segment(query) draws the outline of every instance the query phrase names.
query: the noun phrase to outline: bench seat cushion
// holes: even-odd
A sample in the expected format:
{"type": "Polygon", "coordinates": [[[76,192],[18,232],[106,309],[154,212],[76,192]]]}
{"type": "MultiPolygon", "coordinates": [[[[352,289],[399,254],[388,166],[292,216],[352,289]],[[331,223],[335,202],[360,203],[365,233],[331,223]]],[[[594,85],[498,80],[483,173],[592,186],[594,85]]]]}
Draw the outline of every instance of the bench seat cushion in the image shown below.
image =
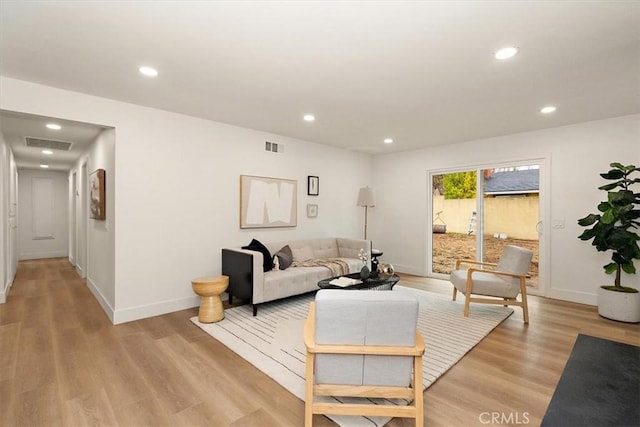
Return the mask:
{"type": "MultiPolygon", "coordinates": [[[[315,343],[320,344],[414,346],[419,305],[417,299],[412,295],[393,291],[357,290],[323,290],[316,293],[315,326],[315,343]]],[[[329,384],[408,386],[411,379],[413,357],[342,355],[318,354],[316,360],[316,378],[318,383],[329,384]]]]}

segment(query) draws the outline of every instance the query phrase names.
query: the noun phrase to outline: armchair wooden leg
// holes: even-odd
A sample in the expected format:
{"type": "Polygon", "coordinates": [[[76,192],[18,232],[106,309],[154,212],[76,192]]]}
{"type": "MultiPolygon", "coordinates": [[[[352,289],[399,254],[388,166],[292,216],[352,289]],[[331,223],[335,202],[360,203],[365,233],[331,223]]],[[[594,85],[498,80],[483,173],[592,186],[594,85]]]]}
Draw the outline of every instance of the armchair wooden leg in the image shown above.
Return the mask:
{"type": "Polygon", "coordinates": [[[465,300],[464,315],[465,317],[469,317],[470,311],[470,299],[472,294],[473,286],[473,285],[470,274],[469,274],[467,278],[466,286],[464,294],[465,296],[465,300]]]}
{"type": "Polygon", "coordinates": [[[307,353],[306,361],[305,386],[305,422],[304,420],[305,427],[311,427],[313,418],[313,403],[314,399],[313,394],[313,388],[315,380],[314,377],[314,370],[315,354],[307,353]]]}
{"type": "Polygon", "coordinates": [[[422,355],[419,357],[414,357],[414,379],[413,383],[414,389],[415,394],[414,403],[416,407],[416,416],[415,423],[416,427],[424,427],[424,413],[423,386],[423,382],[422,378],[423,374],[423,370],[422,355]]]}
{"type": "Polygon", "coordinates": [[[470,311],[470,293],[469,295],[465,295],[465,299],[464,314],[465,317],[469,317],[470,311]]]}
{"type": "Polygon", "coordinates": [[[524,278],[521,278],[520,283],[522,298],[522,304],[524,323],[527,324],[529,323],[528,308],[527,298],[526,283],[524,278]]]}
{"type": "Polygon", "coordinates": [[[455,301],[456,301],[457,293],[457,289],[454,284],[453,289],[453,295],[452,300],[455,301]]]}

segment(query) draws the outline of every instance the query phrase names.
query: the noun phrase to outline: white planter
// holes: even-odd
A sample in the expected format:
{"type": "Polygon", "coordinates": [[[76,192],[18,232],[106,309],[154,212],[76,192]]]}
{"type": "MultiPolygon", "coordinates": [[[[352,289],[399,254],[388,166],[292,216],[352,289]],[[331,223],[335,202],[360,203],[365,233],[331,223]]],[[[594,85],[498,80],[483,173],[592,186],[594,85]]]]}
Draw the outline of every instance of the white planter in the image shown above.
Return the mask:
{"type": "Polygon", "coordinates": [[[635,323],[640,322],[640,292],[634,293],[619,292],[606,290],[599,286],[598,291],[598,311],[599,315],[610,319],[624,322],[635,323]]]}

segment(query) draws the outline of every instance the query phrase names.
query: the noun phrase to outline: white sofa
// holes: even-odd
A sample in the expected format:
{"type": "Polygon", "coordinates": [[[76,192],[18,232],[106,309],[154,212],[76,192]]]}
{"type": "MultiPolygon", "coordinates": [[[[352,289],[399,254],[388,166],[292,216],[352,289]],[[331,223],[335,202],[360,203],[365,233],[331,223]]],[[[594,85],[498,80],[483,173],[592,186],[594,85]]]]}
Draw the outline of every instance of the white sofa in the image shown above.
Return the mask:
{"type": "MultiPolygon", "coordinates": [[[[222,274],[229,277],[229,285],[227,291],[230,303],[234,297],[247,300],[252,304],[254,317],[257,313],[258,305],[267,302],[291,296],[318,290],[317,284],[320,280],[334,276],[329,268],[321,266],[309,267],[291,266],[283,270],[273,270],[264,272],[263,265],[263,254],[259,251],[237,248],[222,248],[222,274]]],[[[271,243],[262,242],[268,249],[272,256],[288,244],[295,254],[298,250],[311,248],[315,259],[337,258],[345,262],[349,268],[349,273],[359,272],[363,265],[358,256],[361,249],[371,254],[371,242],[367,240],[340,238],[323,238],[271,243]]],[[[367,264],[370,269],[370,259],[367,264]]]]}

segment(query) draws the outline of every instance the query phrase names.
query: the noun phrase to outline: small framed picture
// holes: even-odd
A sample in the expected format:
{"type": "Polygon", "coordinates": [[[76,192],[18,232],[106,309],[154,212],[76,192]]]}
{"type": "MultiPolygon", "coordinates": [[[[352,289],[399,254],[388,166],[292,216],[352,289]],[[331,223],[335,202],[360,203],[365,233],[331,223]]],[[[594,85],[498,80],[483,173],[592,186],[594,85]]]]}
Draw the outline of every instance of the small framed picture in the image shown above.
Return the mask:
{"type": "Polygon", "coordinates": [[[317,176],[308,176],[308,195],[316,196],[319,195],[319,177],[317,176]]]}
{"type": "Polygon", "coordinates": [[[106,220],[105,191],[106,186],[105,183],[105,169],[97,169],[89,175],[90,197],[90,218],[98,220],[106,220]]]}
{"type": "Polygon", "coordinates": [[[318,205],[316,204],[307,204],[307,217],[312,218],[313,218],[317,217],[318,213],[318,205]]]}

